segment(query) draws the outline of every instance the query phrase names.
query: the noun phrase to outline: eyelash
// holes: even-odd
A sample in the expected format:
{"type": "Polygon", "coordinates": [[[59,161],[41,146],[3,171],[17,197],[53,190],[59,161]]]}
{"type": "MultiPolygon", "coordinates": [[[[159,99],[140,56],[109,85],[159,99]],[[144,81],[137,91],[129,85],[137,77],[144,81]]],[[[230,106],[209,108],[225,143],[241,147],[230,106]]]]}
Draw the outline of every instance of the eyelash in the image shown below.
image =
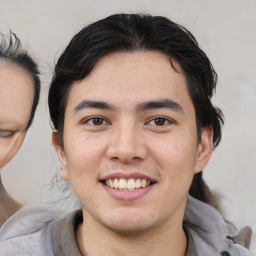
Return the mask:
{"type": "MultiPolygon", "coordinates": [[[[81,122],[83,124],[88,124],[92,126],[99,126],[106,125],[110,125],[110,122],[108,121],[104,118],[99,116],[94,116],[96,117],[91,117],[86,119],[81,122]],[[94,121],[99,122],[97,125],[94,121]]],[[[158,126],[165,126],[169,124],[176,123],[172,120],[171,120],[168,118],[160,116],[157,116],[150,119],[150,120],[146,122],[146,124],[158,126]],[[155,123],[159,121],[160,121],[160,125],[159,125],[155,123]],[[154,122],[154,124],[149,124],[152,122],[154,122]]]]}
{"type": "Polygon", "coordinates": [[[157,116],[150,119],[150,120],[145,123],[150,125],[151,122],[155,122],[154,123],[153,125],[160,127],[160,126],[164,126],[169,125],[175,123],[174,121],[168,118],[161,116],[157,116]],[[164,123],[160,124],[161,125],[156,124],[157,120],[162,121],[164,121],[164,123]]]}
{"type": "Polygon", "coordinates": [[[94,116],[96,117],[92,117],[84,119],[81,123],[84,124],[88,124],[92,126],[99,126],[103,125],[107,125],[111,124],[107,121],[106,120],[105,118],[98,116],[94,116]],[[98,121],[96,120],[104,122],[99,124],[91,123],[90,122],[98,121]]]}
{"type": "Polygon", "coordinates": [[[1,130],[0,131],[0,138],[7,138],[11,137],[14,133],[13,131],[1,130]]]}

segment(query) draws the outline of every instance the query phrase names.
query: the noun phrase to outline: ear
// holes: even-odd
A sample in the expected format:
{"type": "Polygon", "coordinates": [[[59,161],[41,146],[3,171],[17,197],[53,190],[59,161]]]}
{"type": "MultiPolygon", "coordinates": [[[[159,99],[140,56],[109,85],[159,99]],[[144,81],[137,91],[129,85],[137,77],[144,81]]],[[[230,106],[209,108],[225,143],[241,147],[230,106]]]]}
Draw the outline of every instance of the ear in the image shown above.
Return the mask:
{"type": "Polygon", "coordinates": [[[197,155],[196,157],[195,174],[198,173],[204,169],[210,158],[213,150],[213,131],[212,127],[203,127],[201,131],[201,140],[198,145],[197,155]]]}
{"type": "Polygon", "coordinates": [[[65,154],[63,148],[59,145],[58,138],[58,134],[56,130],[55,129],[52,133],[52,144],[57,154],[59,161],[59,162],[61,166],[61,177],[65,180],[69,180],[69,176],[68,175],[66,159],[65,154]]]}

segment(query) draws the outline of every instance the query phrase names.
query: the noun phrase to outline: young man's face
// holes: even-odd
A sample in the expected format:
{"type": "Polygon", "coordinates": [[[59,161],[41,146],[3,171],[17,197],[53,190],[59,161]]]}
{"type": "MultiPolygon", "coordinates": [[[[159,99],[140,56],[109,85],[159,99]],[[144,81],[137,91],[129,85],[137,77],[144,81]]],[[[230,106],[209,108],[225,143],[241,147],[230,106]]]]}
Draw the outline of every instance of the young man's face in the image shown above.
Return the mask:
{"type": "Polygon", "coordinates": [[[10,161],[17,152],[21,146],[25,136],[26,130],[30,116],[34,95],[33,83],[31,78],[26,72],[26,71],[14,64],[4,62],[0,62],[0,168],[1,168],[10,161]]]}
{"type": "Polygon", "coordinates": [[[178,64],[174,62],[175,66],[180,72],[175,72],[171,66],[168,58],[161,53],[150,51],[138,51],[131,53],[114,53],[100,59],[89,76],[73,85],[68,98],[65,115],[64,126],[64,147],[63,151],[57,144],[56,135],[53,135],[53,142],[58,153],[62,167],[62,177],[70,181],[75,192],[82,205],[84,216],[84,223],[91,222],[115,231],[127,233],[141,232],[170,225],[181,225],[183,217],[187,194],[194,174],[203,169],[209,158],[212,150],[212,129],[206,129],[202,130],[202,142],[198,144],[195,111],[187,90],[185,78],[178,64]]]}

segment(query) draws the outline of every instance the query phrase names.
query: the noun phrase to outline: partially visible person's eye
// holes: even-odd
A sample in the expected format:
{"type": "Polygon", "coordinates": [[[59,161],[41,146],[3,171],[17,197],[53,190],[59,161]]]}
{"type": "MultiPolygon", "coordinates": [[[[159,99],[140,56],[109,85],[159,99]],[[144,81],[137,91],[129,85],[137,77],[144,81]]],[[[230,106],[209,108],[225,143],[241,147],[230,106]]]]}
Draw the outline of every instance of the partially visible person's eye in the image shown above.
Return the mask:
{"type": "Polygon", "coordinates": [[[12,136],[15,132],[13,131],[4,130],[0,130],[0,138],[7,138],[12,136]]]}

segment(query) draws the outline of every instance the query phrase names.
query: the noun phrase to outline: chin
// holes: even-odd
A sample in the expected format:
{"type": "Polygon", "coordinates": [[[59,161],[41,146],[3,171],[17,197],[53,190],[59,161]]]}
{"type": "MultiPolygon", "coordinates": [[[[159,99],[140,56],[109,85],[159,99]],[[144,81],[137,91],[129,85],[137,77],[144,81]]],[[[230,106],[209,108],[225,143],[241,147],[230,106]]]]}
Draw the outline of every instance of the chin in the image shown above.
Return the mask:
{"type": "Polygon", "coordinates": [[[141,215],[142,216],[126,214],[125,213],[122,215],[117,216],[119,217],[113,217],[108,220],[105,220],[104,223],[105,227],[114,232],[124,236],[132,236],[141,234],[146,232],[152,229],[156,226],[158,226],[158,223],[152,223],[154,222],[152,216],[146,216],[148,217],[141,215]]]}
{"type": "Polygon", "coordinates": [[[108,229],[117,234],[120,236],[127,237],[132,237],[139,236],[145,233],[146,233],[152,229],[152,227],[148,225],[137,225],[131,224],[125,223],[127,224],[118,225],[114,225],[108,226],[108,229]]]}

